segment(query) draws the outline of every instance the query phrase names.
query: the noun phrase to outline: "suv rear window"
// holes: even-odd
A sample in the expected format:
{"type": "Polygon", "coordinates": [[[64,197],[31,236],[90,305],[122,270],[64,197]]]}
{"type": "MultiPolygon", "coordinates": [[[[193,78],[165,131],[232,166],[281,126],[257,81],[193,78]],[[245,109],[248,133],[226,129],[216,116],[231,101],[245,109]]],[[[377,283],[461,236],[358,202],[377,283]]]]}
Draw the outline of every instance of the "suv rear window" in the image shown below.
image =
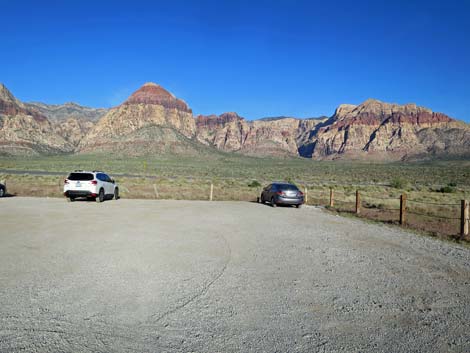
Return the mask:
{"type": "Polygon", "coordinates": [[[78,181],[90,181],[94,179],[94,175],[90,173],[71,173],[68,177],[67,179],[69,180],[78,181]]]}

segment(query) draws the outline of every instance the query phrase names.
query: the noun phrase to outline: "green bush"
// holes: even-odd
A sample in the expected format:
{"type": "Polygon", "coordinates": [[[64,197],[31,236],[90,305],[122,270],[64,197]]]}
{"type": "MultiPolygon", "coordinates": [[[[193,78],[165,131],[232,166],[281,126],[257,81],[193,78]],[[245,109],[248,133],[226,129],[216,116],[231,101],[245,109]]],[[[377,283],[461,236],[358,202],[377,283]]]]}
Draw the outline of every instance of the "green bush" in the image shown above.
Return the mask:
{"type": "Polygon", "coordinates": [[[402,189],[408,184],[404,179],[400,178],[395,178],[391,181],[390,186],[397,189],[402,189]]]}
{"type": "Polygon", "coordinates": [[[248,182],[248,187],[252,187],[252,188],[256,187],[260,187],[262,185],[256,180],[251,181],[249,184],[248,182]]]}
{"type": "Polygon", "coordinates": [[[442,187],[436,191],[443,193],[453,193],[455,192],[455,188],[451,186],[447,185],[447,186],[442,187]]]}

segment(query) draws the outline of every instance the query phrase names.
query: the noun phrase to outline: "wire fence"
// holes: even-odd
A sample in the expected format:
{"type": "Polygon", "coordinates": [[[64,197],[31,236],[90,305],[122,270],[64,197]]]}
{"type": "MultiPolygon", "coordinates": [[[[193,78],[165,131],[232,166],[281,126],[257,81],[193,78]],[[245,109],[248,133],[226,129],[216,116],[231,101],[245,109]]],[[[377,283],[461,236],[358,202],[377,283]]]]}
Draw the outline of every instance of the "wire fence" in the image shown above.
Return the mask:
{"type": "MultiPolygon", "coordinates": [[[[397,190],[383,188],[382,194],[372,187],[353,185],[342,185],[337,188],[329,188],[323,185],[318,187],[311,186],[302,188],[308,205],[325,206],[332,210],[354,214],[361,217],[388,223],[399,224],[405,227],[426,231],[438,235],[442,235],[458,239],[469,240],[468,231],[470,222],[468,201],[462,202],[448,199],[436,200],[423,200],[418,197],[412,197],[408,198],[397,190]]],[[[152,178],[140,177],[124,178],[118,181],[121,196],[127,198],[193,200],[234,201],[256,201],[261,193],[264,181],[253,183],[247,180],[228,179],[212,180],[208,179],[180,177],[166,178],[152,178]]],[[[63,190],[63,178],[51,178],[34,177],[34,183],[29,183],[9,177],[7,191],[14,195],[25,196],[46,196],[61,197],[63,190]]],[[[299,181],[296,185],[303,185],[299,181]]]]}
{"type": "Polygon", "coordinates": [[[469,226],[470,222],[468,201],[454,202],[446,200],[440,202],[407,198],[406,194],[397,194],[393,196],[384,196],[384,194],[368,193],[364,191],[348,192],[331,189],[329,193],[323,191],[317,194],[313,193],[308,203],[314,205],[325,206],[334,211],[351,213],[361,217],[389,223],[399,224],[405,227],[430,232],[431,234],[463,240],[469,240],[469,226]]]}

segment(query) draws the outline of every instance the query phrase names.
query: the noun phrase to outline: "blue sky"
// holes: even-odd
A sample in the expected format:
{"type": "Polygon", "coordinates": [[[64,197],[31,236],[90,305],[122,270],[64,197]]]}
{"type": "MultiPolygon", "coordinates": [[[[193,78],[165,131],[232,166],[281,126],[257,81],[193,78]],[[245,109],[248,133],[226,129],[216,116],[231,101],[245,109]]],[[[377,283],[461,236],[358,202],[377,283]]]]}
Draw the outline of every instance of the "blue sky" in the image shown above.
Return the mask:
{"type": "Polygon", "coordinates": [[[285,115],[304,117],[331,115],[340,103],[358,104],[370,97],[389,102],[404,103],[413,102],[470,122],[470,1],[388,1],[294,1],[87,1],[20,1],[0,0],[0,47],[0,79],[20,100],[59,103],[71,101],[90,106],[107,107],[119,104],[145,82],[152,81],[160,84],[188,103],[197,115],[235,111],[248,118],[285,115]]]}

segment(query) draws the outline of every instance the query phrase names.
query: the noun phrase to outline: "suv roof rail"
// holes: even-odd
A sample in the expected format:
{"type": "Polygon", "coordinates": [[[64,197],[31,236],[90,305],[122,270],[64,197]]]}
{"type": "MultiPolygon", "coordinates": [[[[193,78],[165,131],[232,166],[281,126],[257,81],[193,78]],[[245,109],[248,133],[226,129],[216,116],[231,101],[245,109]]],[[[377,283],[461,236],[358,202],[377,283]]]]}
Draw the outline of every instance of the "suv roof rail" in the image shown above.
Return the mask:
{"type": "Polygon", "coordinates": [[[73,172],[83,172],[83,170],[79,169],[78,169],[73,172]]]}
{"type": "Polygon", "coordinates": [[[105,172],[98,170],[94,170],[91,172],[98,173],[96,172],[103,173],[105,172]]]}

